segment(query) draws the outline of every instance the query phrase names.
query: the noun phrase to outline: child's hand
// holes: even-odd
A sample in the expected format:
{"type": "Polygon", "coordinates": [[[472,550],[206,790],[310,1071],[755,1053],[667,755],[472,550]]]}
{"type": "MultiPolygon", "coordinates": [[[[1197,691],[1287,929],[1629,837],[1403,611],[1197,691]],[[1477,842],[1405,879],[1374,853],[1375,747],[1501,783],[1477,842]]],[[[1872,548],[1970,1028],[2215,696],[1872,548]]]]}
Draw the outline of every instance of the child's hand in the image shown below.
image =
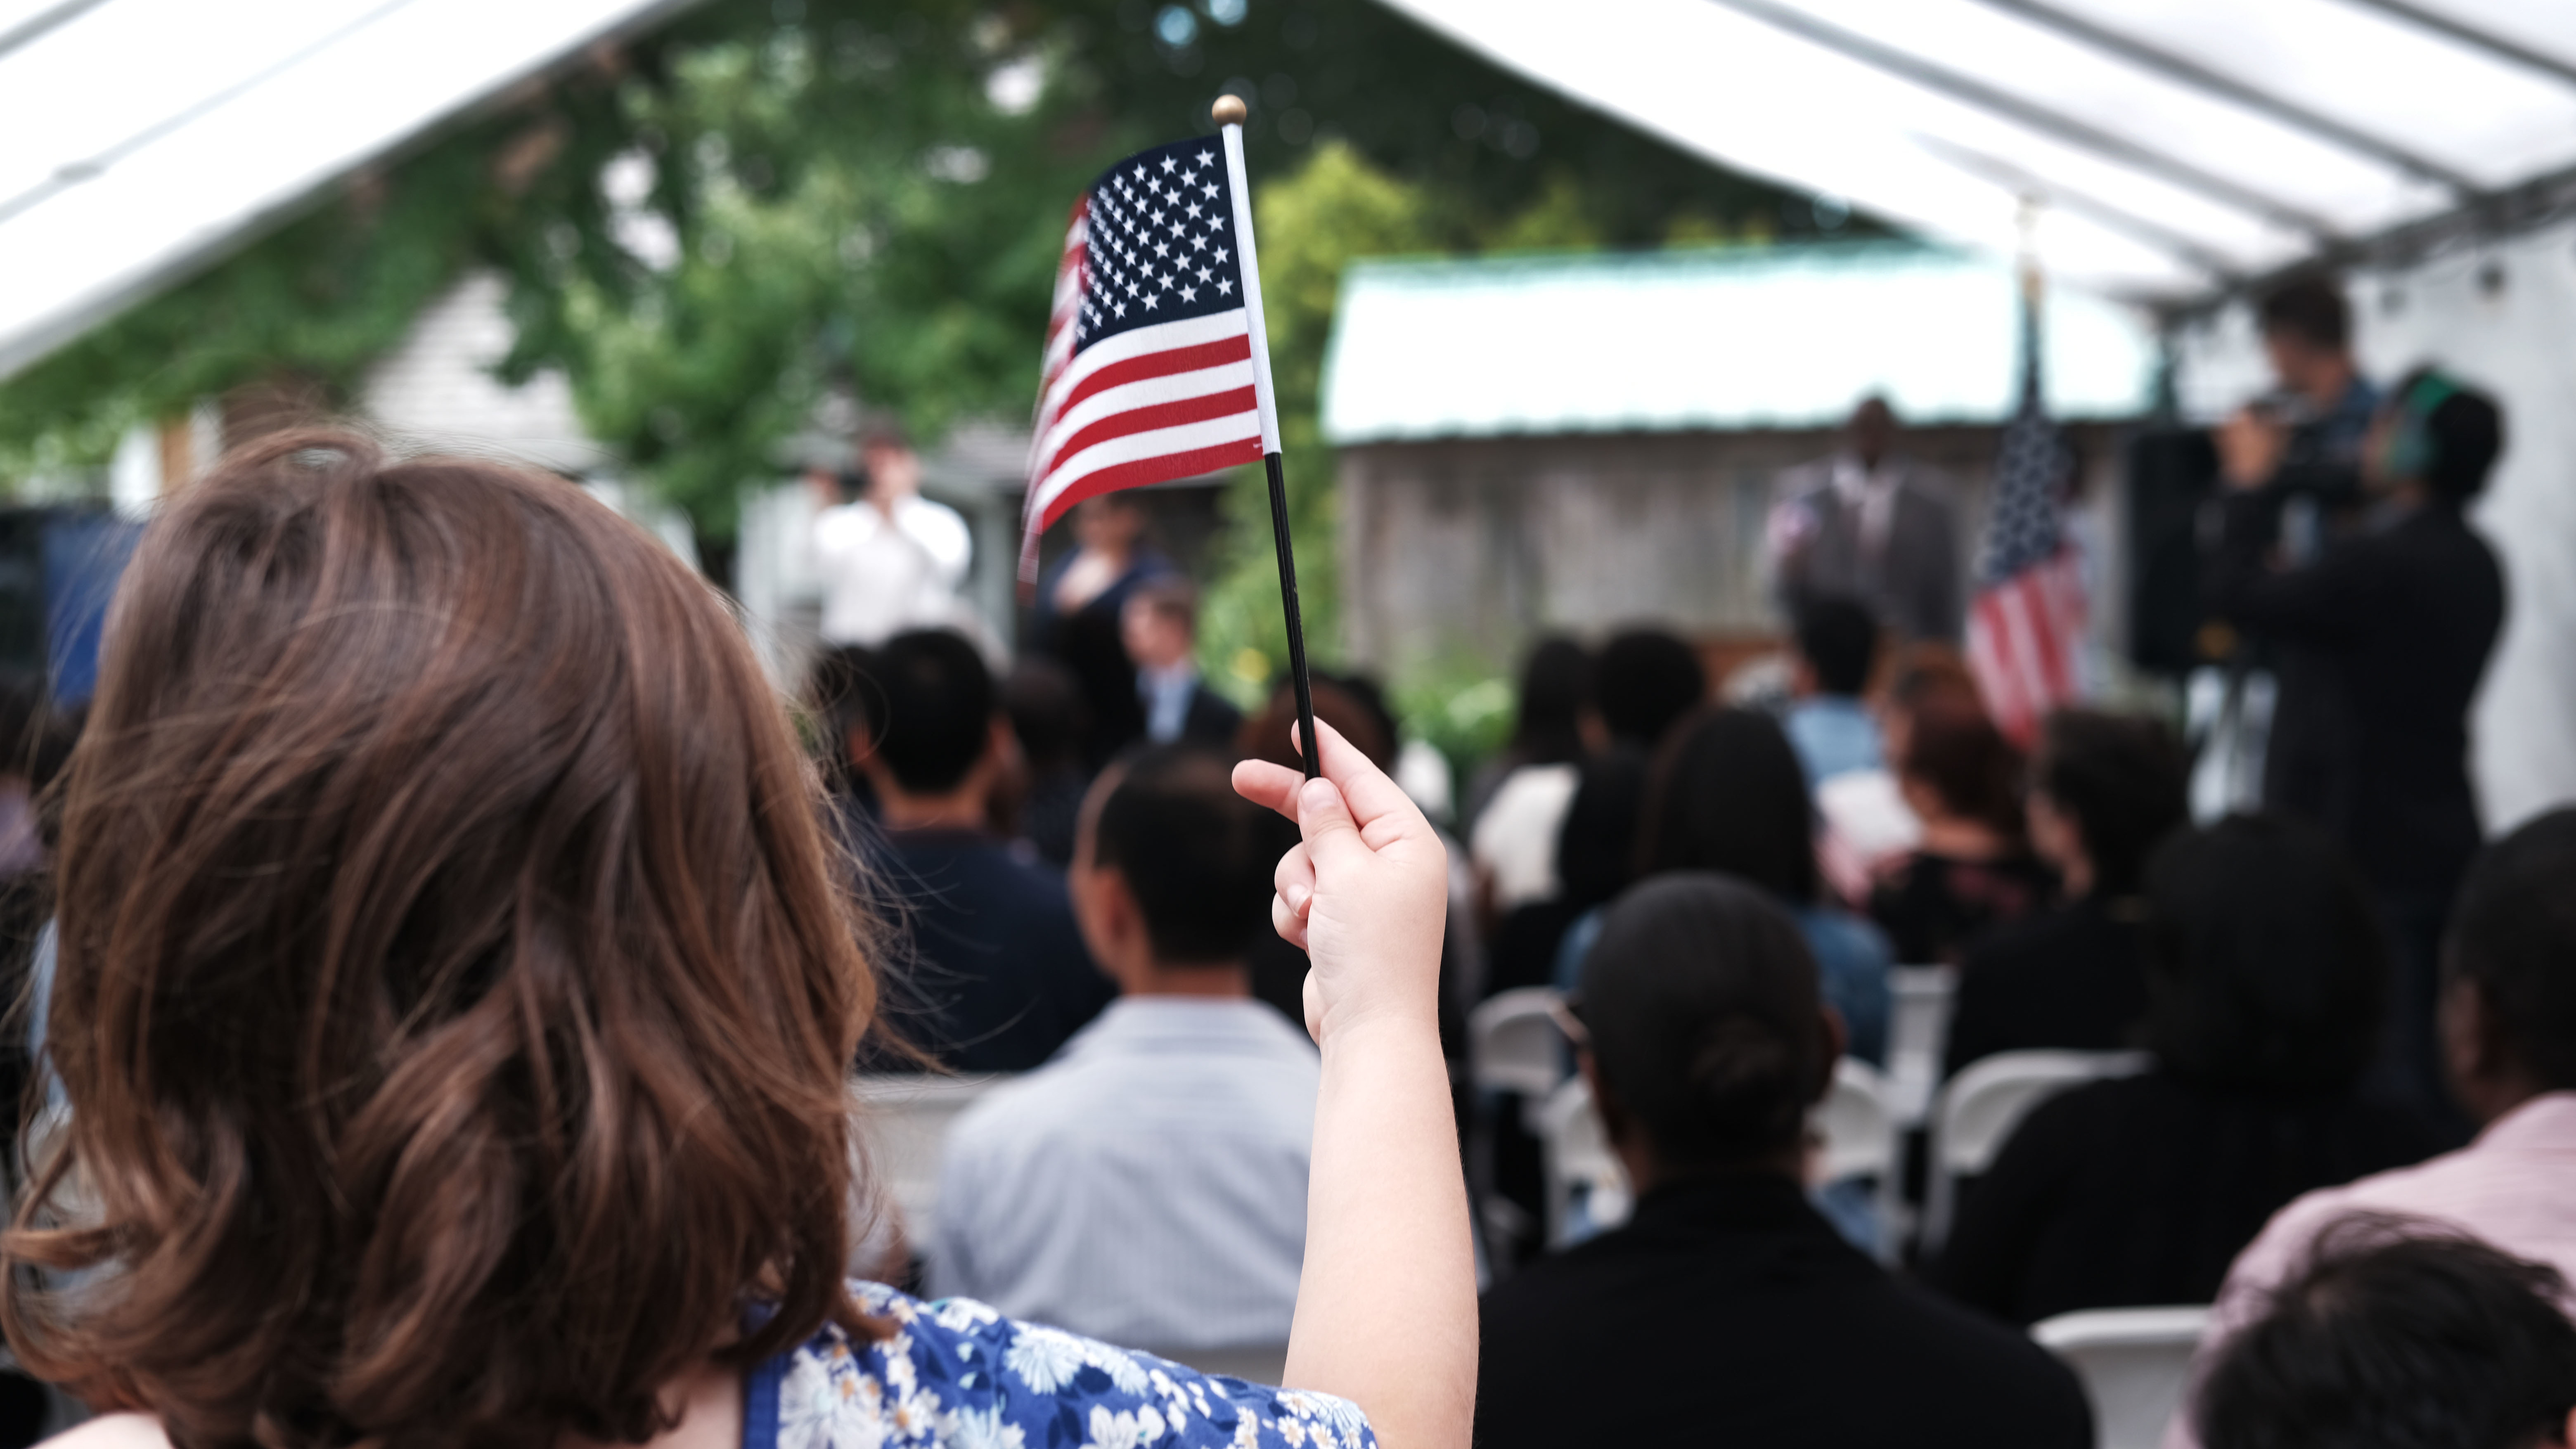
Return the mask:
{"type": "Polygon", "coordinates": [[[1283,857],[1275,874],[1274,923],[1283,939],[1306,950],[1312,966],[1304,988],[1307,1025],[1317,1042],[1362,1022],[1394,1018],[1436,1031],[1439,966],[1447,900],[1447,854],[1429,823],[1399,787],[1329,726],[1319,726],[1322,778],[1308,782],[1295,770],[1253,759],[1236,765],[1233,780],[1238,793],[1299,823],[1303,840],[1283,857]]]}

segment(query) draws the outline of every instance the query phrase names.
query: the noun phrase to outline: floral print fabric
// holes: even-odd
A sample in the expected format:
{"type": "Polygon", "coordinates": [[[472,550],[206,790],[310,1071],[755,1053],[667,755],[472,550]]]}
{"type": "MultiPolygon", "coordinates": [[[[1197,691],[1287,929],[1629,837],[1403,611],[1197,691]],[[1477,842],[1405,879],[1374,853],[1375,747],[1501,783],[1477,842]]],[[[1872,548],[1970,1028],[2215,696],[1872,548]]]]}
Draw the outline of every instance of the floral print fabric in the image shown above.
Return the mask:
{"type": "Polygon", "coordinates": [[[746,1402],[744,1449],[1237,1449],[1364,1449],[1377,1443],[1357,1407],[1329,1395],[1254,1385],[1192,1369],[1041,1325],[1014,1322],[972,1299],[921,1302],[878,1284],[851,1284],[862,1309],[897,1326],[884,1342],[857,1340],[831,1325],[799,1348],[764,1365],[753,1376],[746,1402]]]}

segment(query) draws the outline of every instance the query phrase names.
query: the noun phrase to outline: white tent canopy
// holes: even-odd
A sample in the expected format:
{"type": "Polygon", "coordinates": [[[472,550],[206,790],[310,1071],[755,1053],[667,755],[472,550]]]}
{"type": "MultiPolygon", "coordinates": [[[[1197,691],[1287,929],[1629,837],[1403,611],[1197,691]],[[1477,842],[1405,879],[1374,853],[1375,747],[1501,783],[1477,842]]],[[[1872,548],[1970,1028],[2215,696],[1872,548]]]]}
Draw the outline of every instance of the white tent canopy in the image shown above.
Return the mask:
{"type": "Polygon", "coordinates": [[[647,23],[676,6],[669,0],[99,0],[0,0],[0,378],[255,234],[267,220],[426,129],[597,41],[647,23]]]}
{"type": "Polygon", "coordinates": [[[2142,299],[2190,300],[2314,255],[2342,253],[2398,228],[2466,210],[2498,211],[2529,203],[2516,192],[2576,170],[2576,4],[2509,0],[1584,0],[1386,0],[1390,4],[1511,68],[1716,161],[1809,191],[1834,194],[1889,220],[1995,252],[2014,250],[2024,201],[2038,202],[2035,245],[2051,274],[2142,299]]]}

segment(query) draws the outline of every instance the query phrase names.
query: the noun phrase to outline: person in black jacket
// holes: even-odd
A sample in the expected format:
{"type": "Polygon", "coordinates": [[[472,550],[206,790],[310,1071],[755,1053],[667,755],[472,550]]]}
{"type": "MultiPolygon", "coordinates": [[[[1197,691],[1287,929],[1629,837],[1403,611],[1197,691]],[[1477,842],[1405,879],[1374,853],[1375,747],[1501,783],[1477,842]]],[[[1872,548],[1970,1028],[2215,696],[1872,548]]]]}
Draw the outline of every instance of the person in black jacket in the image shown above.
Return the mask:
{"type": "Polygon", "coordinates": [[[2493,401],[2435,370],[2418,370],[2395,387],[2363,449],[2363,478],[2374,502],[2360,526],[2303,567],[2274,568],[2277,502],[2266,488],[2241,488],[2223,500],[2217,551],[2205,576],[2213,611],[2247,633],[2297,651],[2303,668],[2284,672],[2265,780],[2266,808],[2306,817],[2342,840],[2371,886],[2396,948],[2397,971],[2381,1072],[2390,1085],[2436,1111],[2444,1103],[2433,1033],[2434,981],[2449,900],[2483,834],[2467,770],[2467,713],[2503,625],[2505,585],[2494,551],[2468,526],[2463,509],[2483,488],[2503,443],[2502,415],[2493,401]]]}
{"type": "Polygon", "coordinates": [[[2210,1303],[2235,1257],[2278,1210],[2303,1193],[2424,1159],[2440,1142],[2415,1111],[2364,1095],[2359,1082],[2376,1049],[2387,972],[2385,943],[2360,882],[2333,842],[2311,827],[2277,817],[2241,816],[2173,836],[2151,857],[2146,874],[2149,1007],[2144,1035],[2154,1066],[2141,1075],[2092,1083],[2044,1102],[2012,1132],[1991,1167],[1964,1192],[1957,1222],[1932,1277],[1961,1302],[2024,1324],[2078,1309],[2210,1303]]]}
{"type": "Polygon", "coordinates": [[[2169,733],[2153,719],[2078,709],[2055,712],[2044,721],[2031,771],[2026,810],[2033,849],[2060,875],[2065,904],[1998,930],[1967,953],[1946,1046],[1950,1074],[1992,1053],[2032,1049],[2113,1050],[2129,1047],[2148,1005],[2140,879],[2152,846],[2187,819],[2186,762],[2169,733]]]}
{"type": "Polygon", "coordinates": [[[2088,1404],[2071,1372],[2025,1338],[1898,1280],[1843,1241],[1809,1204],[1801,1184],[1806,1112],[1829,1088],[1842,1041],[1839,1021],[1821,1004],[1815,968],[1795,924],[1755,887],[1712,873],[1658,875],[1614,905],[1585,966],[1578,1011],[1589,1041],[1580,1057],[1611,1140],[1641,1196],[1628,1225],[1524,1268],[1485,1295],[1474,1441],[1483,1449],[1576,1445],[1793,1444],[1817,1449],[2079,1447],[2093,1442],[2088,1404]]]}

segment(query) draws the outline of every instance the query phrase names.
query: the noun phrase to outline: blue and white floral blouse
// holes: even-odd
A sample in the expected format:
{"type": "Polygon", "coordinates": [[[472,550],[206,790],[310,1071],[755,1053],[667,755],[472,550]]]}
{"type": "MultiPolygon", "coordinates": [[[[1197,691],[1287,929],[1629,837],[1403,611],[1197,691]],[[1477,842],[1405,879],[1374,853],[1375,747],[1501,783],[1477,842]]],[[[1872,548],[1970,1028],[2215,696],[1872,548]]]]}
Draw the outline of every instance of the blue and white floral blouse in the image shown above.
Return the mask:
{"type": "Polygon", "coordinates": [[[1330,1395],[1247,1384],[1047,1327],[1010,1321],[983,1304],[962,1298],[925,1303],[878,1284],[852,1283],[860,1307],[898,1327],[885,1342],[857,1341],[830,1324],[801,1347],[758,1366],[746,1384],[744,1449],[1218,1449],[1364,1449],[1377,1443],[1356,1406],[1330,1395]]]}

